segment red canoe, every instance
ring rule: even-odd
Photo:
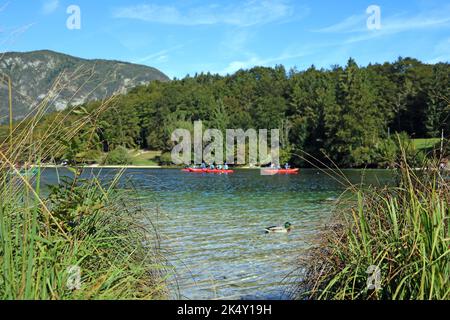
[[[268,174],[297,174],[299,173],[299,169],[273,169],[269,168],[271,169],[263,169],[264,172]]]
[[[235,171],[231,170],[221,170],[217,169],[211,170],[212,169],[207,169],[206,172],[209,173],[232,173]]]
[[[225,170],[213,169],[215,170],[207,169],[199,169],[187,168],[189,169],[185,169],[181,170],[184,172],[199,173],[219,173],[217,174],[224,173],[232,173],[235,171],[231,170]]]

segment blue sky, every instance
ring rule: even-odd
[[[120,60],[154,66],[172,77],[183,77],[187,74],[205,71],[224,74],[257,65],[272,66],[283,63],[288,68],[296,66],[300,70],[312,65],[327,68],[335,64],[345,64],[350,56],[355,58],[359,64],[364,65],[373,62],[393,61],[399,56],[412,56],[425,62],[450,61],[450,3],[445,0],[389,0],[353,1],[317,0],[313,1],[283,0],[241,0],[237,1],[175,0],[170,1],[128,0],[89,1],[85,0],[0,0],[0,51],[25,51],[49,49],[85,58],[99,58]],[[68,5],[78,5],[81,11],[81,30],[69,30],[66,26]],[[371,30],[367,28],[368,15],[365,10],[371,5],[378,5],[381,10],[381,30]]]

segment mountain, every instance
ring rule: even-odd
[[[168,77],[157,69],[146,66],[117,61],[105,60],[89,60],[47,50],[22,53],[10,52],[0,54],[0,124],[8,120],[8,88],[6,79],[3,75],[9,75],[12,81],[13,105],[13,115],[16,120],[22,119],[44,99],[48,99],[48,107],[50,111],[65,109],[69,105],[78,105],[88,101],[102,99],[117,93],[126,93],[128,89],[154,81],[169,81]]]

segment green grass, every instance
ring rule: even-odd
[[[132,165],[141,166],[158,166],[157,158],[163,153],[160,151],[131,151],[130,154],[132,162]]]
[[[307,297],[313,299],[374,299],[403,300],[417,299],[446,300],[450,298],[450,187],[437,170],[415,172],[403,163],[398,185],[394,187],[372,188],[361,190],[354,190],[356,197],[355,202],[340,209],[337,219],[342,222],[330,228],[323,236],[321,247],[311,250],[310,261],[306,261],[306,273],[299,287],[301,293],[300,297]],[[367,271],[371,265],[380,270],[379,290],[369,289],[367,285],[368,277]]]
[[[83,116],[73,120],[69,114],[57,114],[50,125],[43,130],[36,127],[48,108],[50,99],[44,99],[29,118],[14,126],[14,130],[4,141],[0,141],[0,300],[115,299],[158,299],[166,297],[165,262],[159,251],[158,235],[154,229],[147,211],[140,207],[132,188],[117,188],[120,175],[109,181],[101,181],[94,177],[81,181],[78,169],[71,169],[75,178],[63,181],[43,192],[41,188],[41,172],[39,168],[36,176],[20,174],[17,165],[37,164],[60,156],[87,125],[93,121],[115,101],[112,97],[91,113],[83,111]],[[72,277],[78,268],[80,272],[80,288],[68,286]],[[64,89],[56,86],[56,91]]]
[[[164,267],[163,260],[151,244],[157,238],[152,230],[147,229],[142,222],[149,221],[142,210],[134,204],[129,195],[115,188],[119,175],[108,186],[95,179],[84,181],[78,179],[68,180],[54,187],[47,198],[40,197],[39,172],[35,189],[31,190],[31,185],[25,183],[16,188],[10,189],[14,180],[4,180],[0,186],[0,261],[0,299],[5,300],[114,299],[159,299],[165,297]],[[75,266],[80,270],[81,280],[79,289],[67,287],[71,274],[69,270]]]
[[[438,144],[441,140],[440,138],[431,138],[427,139],[414,139],[412,140],[415,148],[418,150],[430,149],[431,148]]]

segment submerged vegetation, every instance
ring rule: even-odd
[[[372,187],[361,190],[349,190],[356,193],[357,199],[354,205],[339,209],[339,213],[336,217],[340,222],[328,228],[322,236],[322,243],[311,251],[307,261],[303,264],[307,268],[298,289],[300,298],[323,299],[408,299],[450,299],[450,185],[444,174],[437,169],[416,171],[411,169],[404,160],[399,170],[398,185],[379,188]]]

